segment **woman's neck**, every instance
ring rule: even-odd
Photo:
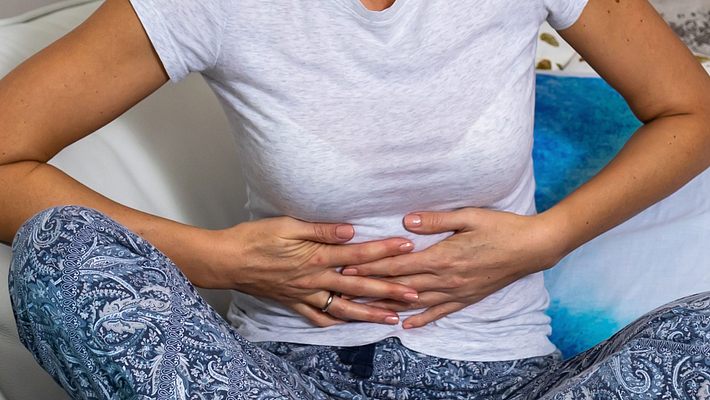
[[[395,0],[360,0],[364,7],[372,11],[382,11],[390,7],[394,4]],[[402,1],[398,0],[396,1]]]

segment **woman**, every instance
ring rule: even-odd
[[[357,0],[266,2],[251,0],[109,0],[81,26],[19,67],[0,82],[0,182],[0,239],[14,244],[10,288],[21,338],[43,367],[75,398],[414,398],[418,399],[577,398],[692,398],[707,384],[709,293],[684,299],[649,314],[585,354],[563,363],[547,337],[550,331],[541,272],[584,243],[668,195],[710,165],[710,78],[645,0],[527,0],[515,3]],[[169,80],[178,81],[191,72],[201,72],[216,93],[235,128],[248,187],[251,221],[217,232],[188,226],[132,210],[101,196],[45,163],[59,150],[112,120]],[[626,98],[643,125],[614,160],[594,178],[548,211],[535,214],[531,153],[536,33],[545,18]],[[236,289],[227,324],[197,294],[193,286]]]

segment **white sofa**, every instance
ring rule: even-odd
[[[247,219],[243,207],[245,196],[234,140],[219,104],[200,77],[193,76],[178,85],[169,84],[99,132],[69,147],[51,161],[77,179],[112,198],[133,207],[187,223],[210,228],[226,227]],[[547,278],[554,299],[566,304],[589,291],[589,286],[610,288],[611,295],[598,298],[593,305],[607,314],[621,313],[626,321],[668,300],[710,288],[710,248],[706,244],[710,237],[710,169],[674,195],[572,253]],[[10,249],[0,244],[0,400],[61,400],[67,397],[19,343],[8,296],[7,274],[10,258]],[[0,76],[84,20],[98,5],[98,0],[63,0],[55,7],[45,8],[8,20],[0,20]],[[569,46],[553,47],[540,42],[537,57],[550,59],[553,65],[566,66],[578,58]],[[229,294],[218,291],[202,291],[212,305],[224,315]],[[594,74],[586,65],[577,65],[575,73]],[[693,241],[672,240],[687,237],[689,232],[693,234]],[[677,272],[669,276],[668,266],[673,266]],[[555,34],[547,25],[542,30]],[[653,296],[643,295],[653,288]]]
[[[238,223],[245,218],[243,207],[245,195],[233,137],[219,103],[199,76],[193,76],[178,85],[169,84],[124,115],[95,134],[74,144],[54,158],[51,162],[82,182],[118,201],[139,209],[198,226],[217,228]],[[10,247],[0,245],[0,400],[22,400],[65,399],[65,395],[44,371],[40,369],[18,340],[7,289],[7,273],[10,257]],[[24,59],[36,52],[78,24],[99,5],[97,1],[52,12],[52,8],[30,14],[28,23],[0,23],[0,76],[4,75]],[[214,307],[224,314],[228,297],[227,292],[203,291]]]

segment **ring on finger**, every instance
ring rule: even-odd
[[[326,314],[333,301],[336,296],[340,296],[340,293],[334,291],[330,291],[329,297],[328,298],[325,304],[321,309],[321,311]]]

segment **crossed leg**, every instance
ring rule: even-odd
[[[10,276],[10,294],[21,340],[41,365],[73,398],[227,399],[328,399],[311,379],[301,375],[288,363],[244,339],[206,303],[175,265],[153,246],[102,214],[90,209],[69,206],[44,210],[22,226],[13,243],[13,259]]]
[[[584,352],[559,364],[530,384],[519,399],[565,400],[569,399],[580,400],[594,399],[615,400],[637,399],[710,400],[710,292],[704,292],[682,298],[653,310],[630,324],[607,340]]]
[[[356,393],[335,393],[333,387],[297,371],[293,364],[245,340],[205,302],[174,264],[150,244],[100,213],[82,207],[58,207],[38,214],[22,226],[13,244],[13,262],[10,275],[10,293],[21,339],[37,360],[73,398],[103,399],[107,398],[196,399],[216,398],[239,399],[326,399],[332,397],[357,399]],[[516,399],[710,399],[710,291],[677,300],[647,314],[625,328],[608,340],[569,360],[556,364],[512,397]]]

